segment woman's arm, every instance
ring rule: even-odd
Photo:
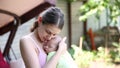
[[[26,68],[41,68],[40,65],[37,53],[35,50],[35,47],[33,46],[34,44],[29,41],[30,40],[26,38],[22,38],[20,41],[20,49],[22,57],[24,61],[25,65]]]
[[[56,66],[61,55],[67,50],[67,46],[65,42],[66,38],[65,36],[59,44],[59,47],[57,51],[53,57],[47,62],[44,68],[56,68]]]

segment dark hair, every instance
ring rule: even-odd
[[[59,8],[55,7],[51,7],[46,10],[41,14],[42,18],[42,23],[43,25],[48,24],[56,25],[59,29],[62,29],[64,25],[64,14],[63,13]],[[31,31],[34,31],[35,28],[38,27],[38,23],[36,21],[34,25],[32,30],[31,28]],[[38,15],[38,17],[39,17],[39,16]]]
[[[38,27],[38,23],[39,22],[35,21],[31,29],[29,30],[32,32]]]

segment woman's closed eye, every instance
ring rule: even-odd
[[[55,36],[57,34],[54,34],[48,30],[46,28],[46,32],[47,34]]]

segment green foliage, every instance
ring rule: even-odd
[[[95,61],[96,60],[101,60],[106,62],[107,63],[111,62],[112,59],[111,59],[109,54],[106,53],[105,48],[101,47],[100,48],[99,46],[98,51],[97,50],[95,55],[96,57]]]
[[[72,56],[75,61],[77,64],[79,68],[85,68],[89,66],[89,63],[91,63],[93,59],[93,53],[86,51],[79,50],[81,49],[75,45],[72,45],[72,48],[70,49],[74,50],[74,53],[72,53]],[[71,55],[71,52],[70,53]]]
[[[80,8],[80,11],[78,11],[82,14],[81,15],[79,18],[80,21],[84,21],[90,16],[94,14],[97,18],[98,20],[99,18],[101,13],[105,11],[105,9],[107,13],[106,13],[108,20],[107,24],[110,25],[110,23],[112,23],[116,24],[117,22],[117,18],[120,14],[120,7],[119,3],[120,5],[120,0],[88,0],[87,3],[83,4]]]
[[[65,0],[70,3],[71,3],[75,1],[78,1],[76,0]]]
[[[105,51],[103,50],[106,50],[102,47],[98,48],[98,51],[89,51],[81,50],[78,46],[74,45],[70,46],[73,48],[69,49],[73,51],[69,51],[73,58],[77,64],[79,68],[88,68],[89,67],[91,62],[98,61],[110,62],[111,60],[111,59],[109,55],[105,55]]]
[[[115,48],[110,51],[111,58],[113,59],[113,62],[120,62],[120,44],[119,43],[115,43],[114,41],[113,46],[115,46]]]
[[[83,15],[79,17],[79,20],[82,21],[86,20],[90,15],[97,14],[99,16],[102,11],[105,10],[105,6],[107,5],[106,2],[108,1],[104,2],[102,1],[104,0],[95,0],[97,1],[93,0],[89,0],[89,1],[80,7],[80,13]]]

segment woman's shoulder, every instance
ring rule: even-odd
[[[24,40],[29,38],[31,34],[27,34],[29,35],[22,36],[20,39],[20,40]]]
[[[30,38],[31,38],[32,33],[25,35],[20,38],[20,43],[28,43],[29,42],[30,43],[31,42]]]
[[[29,34],[27,35],[26,35],[20,38],[20,45],[24,45],[28,46],[29,44],[29,46],[33,44],[30,39],[29,36],[30,38],[30,34]]]

